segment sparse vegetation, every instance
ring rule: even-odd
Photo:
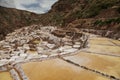
[[[59,25],[63,23],[63,17],[60,13],[56,13],[58,14],[53,15],[52,20],[55,24],[55,25]]]
[[[95,25],[104,26],[102,25],[107,25],[112,23],[116,23],[119,24],[120,22],[120,18],[116,18],[114,19],[108,19],[104,21],[100,20],[95,21],[94,24]]]
[[[100,11],[104,9],[107,9],[111,7],[116,4],[118,4],[116,3],[120,1],[120,0],[108,0],[110,1],[106,0],[101,0],[103,1],[99,0],[89,0],[89,7],[83,11],[83,16],[81,17],[85,18],[89,18],[94,17],[99,14]]]
[[[64,26],[75,20],[83,18],[93,18],[100,14],[100,12],[103,12],[101,11],[109,9],[116,5],[119,5],[120,0],[108,0],[110,1],[106,0],[101,0],[103,1],[99,0],[82,0],[84,1],[78,0],[66,0],[64,1],[63,0],[59,1],[59,2],[54,5],[56,6],[52,5],[54,6],[51,12],[47,14],[49,15],[49,14],[53,15],[53,18],[52,16],[50,20],[49,18],[50,22],[52,20],[52,22],[50,23],[57,23],[59,26],[59,23],[62,23],[63,27]],[[120,11],[118,7],[118,10],[116,11]],[[57,20],[54,20],[52,19],[56,19]],[[61,16],[62,14],[62,18]]]

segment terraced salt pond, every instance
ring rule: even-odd
[[[72,64],[66,62],[60,59],[52,59],[54,60],[50,60],[41,62],[34,62],[23,64],[23,66],[22,66],[24,70],[27,75],[28,77],[29,75],[30,80],[40,80],[38,79],[45,80],[110,80],[109,78],[105,78],[104,76],[97,74],[87,70],[85,70]],[[119,78],[120,78],[120,68],[119,70],[120,64],[120,58],[118,57],[111,56],[107,55],[96,54],[92,53],[88,53],[84,51],[80,52],[77,55],[65,57],[65,59],[69,60],[83,66],[85,66],[91,69],[102,72],[102,73]],[[90,40],[90,48],[86,49],[87,50],[94,51],[102,53],[102,52],[106,53],[107,52],[108,54],[111,53],[119,55],[120,51],[120,47],[119,46],[115,46],[113,43],[109,42],[107,38],[94,38]],[[36,72],[36,74],[33,73]],[[104,45],[99,45],[102,44]],[[116,42],[118,42],[117,40]]]
[[[117,41],[117,40],[107,39],[107,38],[93,38],[90,40],[90,48],[87,51],[90,51],[90,52],[96,52],[96,53],[113,54],[113,55],[120,55],[120,46],[114,44],[114,43],[119,44],[120,41]],[[113,44],[112,42],[114,42]],[[112,41],[112,42],[111,41]]]
[[[86,35],[80,32],[75,32],[64,30],[56,30],[56,28],[54,27],[49,27],[51,26],[45,27],[41,27],[37,25],[36,27],[34,24],[34,26],[22,28],[17,30],[14,32],[7,35],[5,40],[1,41],[0,42],[0,49],[1,47],[0,54],[0,71],[8,71],[11,73],[11,77],[15,80],[20,80],[20,79],[24,80],[28,80],[28,78],[24,73],[20,65],[20,63],[24,63],[34,61],[38,61],[38,62],[42,60],[42,61],[48,59],[58,58],[60,56],[67,56],[73,54],[74,54],[81,49],[86,47],[88,43],[88,35]],[[1,72],[0,74],[2,74]]]
[[[82,65],[88,67],[88,68],[96,70],[107,74],[116,76],[116,77],[120,78],[120,68],[119,70],[120,66],[120,58],[112,57],[103,55],[99,55],[95,54],[94,55],[90,53],[86,53],[82,52],[74,56],[68,57],[65,58],[79,64],[80,65]],[[84,63],[88,60],[87,64]],[[85,62],[80,62],[80,61],[84,61]]]
[[[110,80],[98,74],[96,74],[92,72],[85,70],[72,64],[66,62],[60,59],[51,59],[53,60],[49,60],[41,62],[32,62],[24,64],[22,65],[23,69],[28,77],[30,78],[30,80],[59,80],[63,79],[61,80]],[[120,64],[120,58],[111,57],[109,56],[99,55],[95,55],[87,54],[83,52],[82,52],[78,54],[73,56],[65,57],[65,59],[67,59],[79,64],[80,65],[87,66],[87,67],[104,73],[115,76],[115,77],[120,78],[120,68],[119,70]]]
[[[120,46],[118,45],[120,41],[118,41],[90,34],[86,34],[90,36],[90,40],[83,34],[82,33],[82,37],[80,37],[81,33],[67,32],[65,33],[70,33],[66,36],[61,34],[60,35],[56,33],[55,35],[51,34],[51,32],[47,31],[41,31],[41,29],[34,30],[31,28],[38,28],[36,27],[32,27],[30,28],[25,28],[26,31],[22,32],[24,28],[19,30],[9,35],[6,39],[6,40],[0,43],[2,47],[0,51],[2,52],[1,56],[0,65],[0,80],[19,80],[22,79],[23,80],[120,80]],[[84,42],[86,42],[86,40],[89,41],[89,47],[85,48],[86,44],[83,46]],[[74,33],[76,36],[79,35],[79,39],[77,36],[78,41],[72,34],[72,37],[70,37],[71,33]],[[14,74],[18,74],[17,77],[19,77],[20,79],[14,79],[17,78]],[[64,38],[58,37],[55,36],[65,36]],[[12,53],[8,52],[6,52],[13,49]],[[3,48],[7,49],[8,50],[3,50]],[[21,45],[17,45],[18,42]],[[46,28],[50,29],[47,26]],[[17,34],[19,34],[19,38],[18,36]],[[20,33],[17,33],[17,32],[21,32]],[[11,40],[16,39],[13,41]],[[8,71],[9,72],[6,72],[4,71]],[[30,33],[28,32],[31,31]],[[6,64],[5,66],[3,65]]]
[[[97,37],[99,38],[91,38],[90,41],[91,45],[92,44],[105,45],[109,45],[114,46],[114,44],[107,40],[109,40],[109,39],[101,37],[102,38]],[[112,41],[114,41],[113,39]],[[118,40],[118,42],[119,42],[119,41]]]
[[[120,47],[116,46],[112,47],[114,46],[105,46],[104,48],[102,44],[102,46],[100,45],[91,45],[91,48],[88,49],[88,51],[100,53],[106,53],[119,54],[120,55],[119,51],[120,53]]]
[[[0,80],[13,80],[9,72],[0,72]]]
[[[58,59],[51,59],[53,60],[49,60],[41,62],[33,62],[27,63],[23,65],[22,64],[23,69],[28,77],[31,79],[29,80],[110,80],[103,77],[98,75],[99,74],[92,73],[88,71],[82,69],[66,62],[62,60]]]

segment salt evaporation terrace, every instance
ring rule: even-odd
[[[1,41],[0,42],[0,71],[7,72],[5,71],[9,71],[13,78],[13,79],[18,80],[22,80],[20,79],[27,80],[28,80],[28,78],[25,74],[20,65],[21,64],[29,62],[40,61],[48,59],[50,59],[58,57],[66,56],[74,54],[82,48],[85,48],[87,44],[87,42],[88,36],[85,35],[81,33],[79,33],[68,31],[56,29],[57,28],[49,26],[45,27],[41,27],[36,25],[34,25],[30,27],[26,27],[21,29],[15,30],[15,32],[8,34],[5,40]]]

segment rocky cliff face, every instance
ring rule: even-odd
[[[14,31],[16,29],[26,26],[33,24],[35,24],[39,22],[39,18],[38,20],[39,16],[38,14],[37,16],[37,14],[25,11],[19,10],[13,8],[9,8],[1,7],[0,5],[0,40],[4,38],[4,36],[10,32]]]

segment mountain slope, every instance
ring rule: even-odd
[[[13,8],[9,8],[1,7],[0,5],[0,40],[4,38],[5,35],[6,37],[6,33],[7,35],[10,31],[11,32],[16,29],[26,26],[33,24],[35,24],[39,22],[39,15],[38,15],[34,13],[29,12],[21,10],[18,10]]]
[[[51,10],[44,14],[38,15],[34,13],[29,12],[15,9],[11,8],[8,8],[0,7],[0,40],[4,38],[3,37],[8,33],[11,32],[16,29],[19,28],[33,24],[53,25],[60,27],[67,28],[65,29],[72,28],[82,29],[81,28],[87,29],[104,30],[111,30],[115,32],[114,34],[119,33],[120,33],[120,0],[58,0],[58,2],[57,2],[53,5]]]
[[[43,25],[45,20],[48,24],[58,25],[62,25],[61,24],[64,26],[65,26],[71,22],[77,19],[90,18],[109,18],[120,17],[120,0],[108,0],[110,1],[106,0],[60,0],[53,5],[51,10],[47,13],[42,16],[42,18],[41,22],[43,22]],[[48,17],[47,18],[47,19],[44,18]]]
[[[107,35],[107,37],[113,38],[116,39],[120,38],[120,0],[60,0],[53,5],[51,10],[47,13],[41,16],[41,20],[40,22],[45,25],[56,25],[62,27],[66,29],[74,28],[81,29],[92,29],[96,31],[90,31],[92,32],[100,34],[104,36]],[[102,31],[98,31],[96,30],[104,30]]]

